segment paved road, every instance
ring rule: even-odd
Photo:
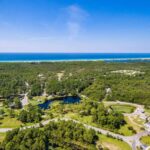
[[[103,102],[106,103],[113,105],[116,104],[124,105],[128,105],[136,107],[136,108],[133,113],[129,114],[128,113],[124,113],[124,115],[129,117],[129,118],[136,115],[146,115],[142,112],[144,112],[144,105],[141,105],[132,103],[117,101],[116,102],[112,101],[110,102]],[[124,137],[127,138],[128,141],[132,141],[132,145],[131,145],[133,150],[137,150],[136,147],[143,147],[143,149],[144,149],[148,148],[140,142],[140,138],[143,136],[150,135],[150,132],[145,130],[145,131],[138,133],[136,135],[128,137]]]
[[[131,146],[133,150],[136,150],[136,147],[139,146],[143,146],[140,141],[140,139],[142,136],[146,136],[146,135],[150,134],[148,131],[144,131],[137,134],[133,136],[125,136],[111,132],[110,131],[95,127],[94,127],[90,125],[84,124],[86,123],[79,122],[79,121],[68,118],[63,118],[59,119],[55,118],[53,119],[47,120],[42,122],[43,125],[45,125],[49,123],[49,122],[61,120],[68,121],[70,120],[76,122],[74,123],[79,123],[85,126],[86,128],[95,130],[95,131],[105,135],[110,135],[115,138],[119,139],[127,143]],[[25,127],[21,128],[23,129],[35,127],[39,127],[39,124],[36,124],[31,126]]]
[[[144,131],[136,134],[137,135],[129,136],[125,136],[111,132],[110,131],[95,127],[91,126],[73,119],[69,118],[62,118],[58,120],[63,120],[67,121],[71,120],[77,123],[79,123],[85,126],[86,128],[95,130],[95,131],[105,135],[109,135],[108,134],[115,138],[120,139],[129,144],[132,148],[132,150],[136,150],[137,145],[138,147],[143,146],[141,142],[140,143],[140,138],[143,136],[149,135],[150,133],[148,131]],[[107,102],[110,104],[116,104],[131,105],[135,107],[136,107],[136,108],[135,112],[138,109],[143,109],[144,107],[144,106],[136,104],[135,104],[124,102],[116,101],[118,102]],[[57,120],[59,119],[55,118],[53,119],[52,119],[41,122],[44,126],[45,125],[52,121],[59,121]],[[37,124],[31,125],[33,126],[27,126],[20,129],[23,130],[27,128],[39,127],[40,126],[38,122]],[[11,128],[0,128],[0,132],[6,132],[12,130]],[[25,105],[28,101],[27,94],[26,94],[23,100],[24,104]]]
[[[115,138],[120,139],[127,143],[131,146],[133,150],[136,150],[137,145],[138,146],[140,146],[138,147],[143,146],[140,141],[140,138],[143,136],[149,135],[150,133],[148,131],[144,131],[137,134],[133,136],[125,136],[111,132],[110,131],[95,127],[88,125],[84,123],[80,122],[79,121],[68,118],[64,118],[60,119],[59,120],[63,120],[67,121],[71,120],[77,123],[79,123],[85,126],[86,128],[95,130],[95,131],[105,135],[109,135],[108,134]],[[43,122],[42,124],[45,125],[49,123],[51,121],[59,121],[57,120],[59,119],[51,119],[53,120],[48,120]]]
[[[140,143],[140,138],[143,136],[149,135],[150,133],[148,131],[144,131],[137,134],[133,136],[125,136],[118,134],[102,129],[95,127],[82,123],[78,121],[67,118],[65,118],[66,122],[67,120],[71,120],[77,123],[81,123],[82,124],[87,128],[95,130],[95,131],[105,135],[110,135],[115,138],[119,139],[129,144],[132,148],[132,150],[136,150],[136,147],[140,147],[143,146],[141,142]]]
[[[103,103],[114,105],[118,104],[123,105],[128,105],[133,106],[137,108],[144,108],[144,106],[142,105],[137,104],[133,103],[126,102],[118,101],[106,101]]]
[[[0,133],[4,133],[8,131],[11,131],[13,129],[11,128],[0,128]]]
[[[86,123],[79,122],[79,121],[68,118],[64,118],[58,119],[59,118],[55,118],[53,119],[52,119],[41,122],[43,126],[44,125],[47,125],[49,122],[61,120],[68,121],[70,120],[76,122],[74,123],[79,123],[85,126],[86,128],[95,130],[95,131],[105,135],[110,135],[115,138],[120,139],[125,142],[129,144],[132,148],[134,150],[136,150],[137,145],[138,146],[142,146],[141,142],[140,144],[140,139],[142,136],[146,136],[146,135],[150,134],[148,131],[144,131],[133,136],[125,136],[111,132],[110,131],[95,127],[94,127],[90,125],[84,124]],[[33,127],[35,128],[40,126],[40,124],[38,123],[36,124],[35,124],[31,126],[22,127],[21,130],[23,130],[29,128],[33,128]],[[2,133],[9,131],[13,129],[11,128],[0,128],[0,132],[4,132]]]

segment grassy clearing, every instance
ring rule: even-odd
[[[128,105],[121,105],[117,104],[115,105],[111,105],[111,108],[116,111],[118,112],[125,113],[132,113],[134,111],[135,107]]]
[[[1,143],[4,139],[6,135],[6,133],[0,133],[0,141]]]
[[[21,124],[22,126],[22,123],[15,118],[5,117],[4,119],[0,120],[0,128],[15,128],[20,127]]]
[[[42,96],[35,96],[37,97],[32,97],[34,98],[29,101],[31,103],[29,104],[36,105],[37,105],[44,102],[46,99],[46,97]]]
[[[88,125],[94,126],[100,128],[106,129],[107,130],[111,130],[104,127],[101,127],[101,126],[97,124],[92,122],[92,116],[87,116],[81,117],[79,114],[75,113],[77,114],[73,113],[69,113],[64,116],[67,117],[68,117],[79,121],[83,123],[90,124]],[[123,126],[117,131],[118,130],[113,131],[113,132],[121,134],[126,136],[130,136],[134,135],[133,131],[131,130],[129,130],[130,124],[127,123],[127,124]]]
[[[64,117],[68,117],[73,119],[76,120],[80,121],[80,122],[93,126],[101,128],[100,127],[100,126],[92,121],[92,116],[86,116],[82,117],[77,113],[67,113],[69,114],[65,114]]]
[[[3,105],[3,102],[0,102],[0,107],[4,106]]]
[[[139,124],[139,126],[143,126],[144,124],[144,120],[138,117],[133,117],[133,121],[137,124]]]
[[[119,134],[121,134],[127,136],[132,136],[133,134],[133,132],[127,128],[130,126],[127,124],[126,124],[123,126],[118,130]]]
[[[111,130],[109,129],[105,127],[103,127],[98,124],[93,122],[92,117],[93,116],[83,116],[79,115],[79,113],[82,109],[82,103],[78,104],[67,104],[63,105],[58,102],[56,102],[51,105],[51,109],[49,110],[47,110],[47,114],[49,113],[53,114],[53,117],[67,117],[71,118],[75,120],[77,120],[83,123],[84,123],[97,127],[102,128],[108,130]],[[129,129],[130,126],[131,128],[131,124],[128,124],[128,120],[126,125],[121,127],[119,130],[115,130],[111,131],[117,133],[122,134],[126,136],[130,136],[134,134],[132,130]],[[128,113],[134,110],[134,107],[133,106],[123,105],[115,105],[113,106],[117,108],[117,110],[123,111],[120,109],[124,109],[123,112],[128,112]],[[61,113],[61,116],[60,115]]]
[[[141,138],[141,141],[142,143],[147,145],[150,146],[150,136],[145,136]]]
[[[135,121],[134,123],[134,119],[130,117],[129,119],[126,115],[125,120],[127,124],[123,126],[119,129],[119,133],[125,135],[126,136],[130,136],[134,134],[135,133],[131,130],[129,130],[129,127],[132,127],[137,133],[142,131],[140,124],[139,126]]]
[[[126,143],[122,141],[108,137],[104,135],[99,135],[99,141],[96,143],[99,143],[103,145],[103,147],[108,148],[110,150],[131,150],[130,146]]]
[[[138,118],[130,117],[130,118],[126,116],[125,119],[128,124],[134,128],[135,131],[136,129],[136,132],[141,132],[142,130],[141,126],[142,128],[144,123],[142,120],[140,120],[139,116]]]
[[[148,115],[150,115],[150,109],[145,109],[145,113]]]
[[[74,114],[69,114],[70,116],[71,117],[76,120],[78,120],[82,122],[87,124],[96,126],[96,124],[92,122],[92,116],[88,116],[80,117],[80,115],[76,114],[72,115]]]

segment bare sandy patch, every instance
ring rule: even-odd
[[[117,73],[126,75],[133,76],[140,74],[144,74],[145,73],[140,71],[134,70],[117,70],[115,71],[111,71],[111,73]]]
[[[62,81],[61,80],[64,75],[64,71],[63,71],[59,73],[57,73],[58,81]]]
[[[102,145],[110,150],[122,150],[120,148],[112,143],[107,142],[103,142]]]

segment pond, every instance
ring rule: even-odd
[[[48,109],[50,104],[53,102],[52,100],[49,100],[45,101],[45,102],[38,105],[41,109]]]
[[[80,97],[74,96],[68,96],[66,97],[65,97],[59,100],[60,101],[62,101],[62,104],[68,104],[79,103],[80,101]],[[38,105],[41,109],[49,109],[50,104],[56,100],[47,100],[47,101],[43,103]]]
[[[78,103],[80,102],[80,97],[75,96],[77,97],[73,96],[75,97],[71,96],[67,96],[69,97],[64,97],[63,99],[63,103],[67,104]]]

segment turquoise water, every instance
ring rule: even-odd
[[[150,61],[150,53],[0,53],[0,62],[32,62],[56,61],[72,61],[89,60],[96,60],[113,61],[135,61],[139,60],[143,61]]]

